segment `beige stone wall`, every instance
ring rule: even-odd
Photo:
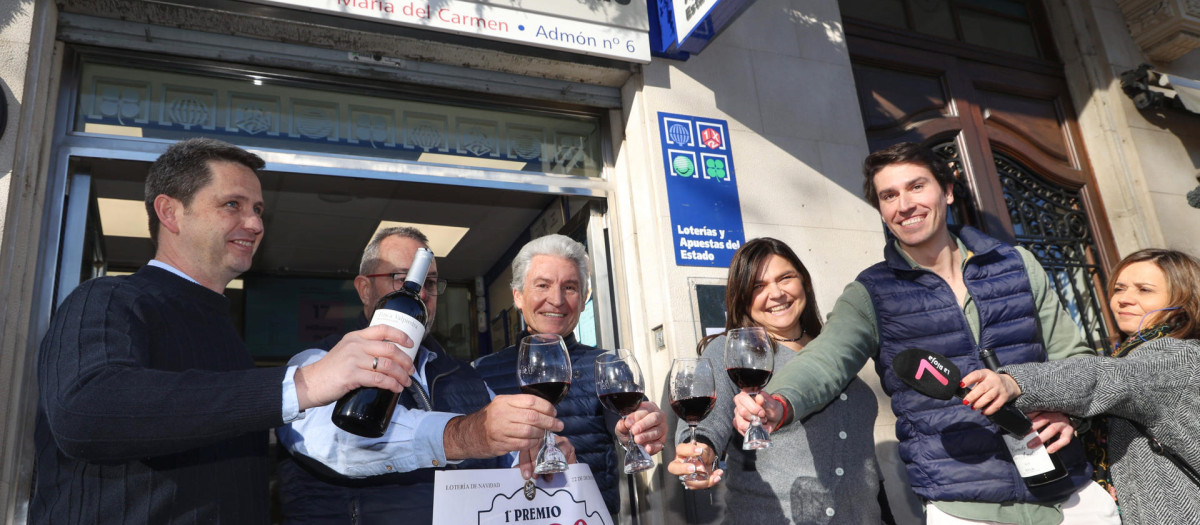
[[[845,286],[864,268],[880,260],[883,238],[879,214],[861,198],[861,161],[868,151],[837,1],[757,0],[703,52],[685,61],[656,59],[626,86],[625,136],[617,158],[615,203],[610,201],[623,253],[613,255],[623,262],[630,305],[630,331],[653,378],[648,379],[661,406],[667,406],[663,388],[672,357],[692,356],[699,337],[691,296],[693,281],[724,283],[726,269],[676,266],[657,118],[658,111],[728,120],[746,239],[769,235],[787,242],[811,270],[819,306],[826,315]],[[894,451],[894,418],[885,397],[880,393],[880,418],[875,432],[894,507],[903,524],[921,522],[903,498],[912,493],[895,474],[901,470]],[[650,494],[651,523],[680,523],[683,519],[683,496],[676,481],[666,480],[660,493]],[[655,351],[650,329],[663,324],[667,348]],[[880,392],[872,366],[860,374]]]
[[[32,0],[0,0],[0,51],[0,87],[7,105],[7,120],[2,124],[5,130],[0,139],[0,235],[2,235],[4,224],[4,214],[7,210],[7,199],[13,164],[16,139],[16,131],[24,85],[25,69],[29,46]]]
[[[1123,15],[1114,0],[1050,0],[1046,2],[1056,41],[1064,61],[1084,140],[1120,255],[1149,247],[1169,247],[1200,256],[1200,210],[1187,205],[1185,194],[1197,186],[1197,175],[1200,171],[1200,116],[1171,110],[1138,110],[1120,88],[1119,74],[1149,61],[1133,41]],[[1194,51],[1171,63],[1154,63],[1158,71],[1200,79],[1200,51]]]
[[[1164,246],[1200,256],[1200,210],[1187,204],[1186,194],[1200,186],[1200,114],[1175,111],[1159,112],[1144,114],[1142,120],[1130,118],[1139,147],[1145,152],[1148,187],[1163,230]],[[1200,49],[1196,49],[1172,62],[1155,64],[1158,71],[1191,79],[1200,79]]]
[[[0,267],[10,267],[7,263],[15,257],[13,240],[4,227],[11,222],[6,220],[10,212],[10,190],[14,180],[13,171],[25,90],[26,66],[30,45],[33,5],[31,0],[0,0],[0,89],[7,105],[7,116],[0,142]],[[10,345],[8,339],[21,333],[19,326],[26,317],[20,314],[8,299],[0,302],[0,337],[4,338],[0,363],[0,399],[7,400],[0,404],[0,437],[3,441],[0,478],[0,520],[8,521],[23,502],[17,493],[21,486],[22,468],[15,453],[22,445],[19,426],[21,408],[8,400],[20,399],[21,357],[7,352],[20,345]],[[6,299],[15,295],[5,288],[0,288],[0,296]]]
[[[52,80],[57,62],[53,39],[55,8],[53,3],[45,0],[0,0],[0,85],[9,104],[6,130],[0,140],[0,206],[3,211],[0,228],[0,401],[0,503],[0,522],[23,524],[32,470],[32,439],[36,389],[33,373],[33,358],[37,342],[32,338],[31,311],[35,308],[36,266],[39,251],[47,180],[45,159],[53,120],[52,104],[56,91]]]

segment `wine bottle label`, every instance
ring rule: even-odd
[[[1001,434],[1012,456],[1015,465],[1022,477],[1038,476],[1056,469],[1044,445],[1031,449],[1027,446],[1039,433],[1031,431],[1021,439],[1007,433]]]
[[[392,310],[381,308],[375,310],[370,325],[386,324],[403,332],[413,341],[413,346],[407,347],[393,342],[398,348],[409,356],[415,364],[417,348],[422,340],[425,332],[425,326],[411,316]]]

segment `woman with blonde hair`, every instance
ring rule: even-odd
[[[964,400],[989,415],[1010,400],[1020,410],[1052,410],[1083,417],[1106,416],[1100,424],[1107,435],[1100,438],[1104,451],[1097,462],[1118,499],[1124,524],[1200,523],[1200,481],[1194,473],[1200,466],[1200,336],[1200,260],[1175,250],[1145,249],[1127,256],[1117,267],[1109,290],[1110,306],[1120,331],[1115,347],[1103,357],[1081,357],[1051,362],[1003,366],[1000,374],[981,369],[963,378],[967,386],[978,383]]]

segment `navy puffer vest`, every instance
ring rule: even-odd
[[[471,459],[452,465],[358,479],[344,477],[310,458],[285,453],[278,467],[280,497],[287,524],[354,523],[358,524],[395,523],[397,519],[410,523],[432,523],[434,475],[437,470],[495,468],[511,468],[511,459],[508,455],[490,459]],[[463,414],[469,414],[484,408],[491,400],[482,378],[470,364],[451,358],[432,337],[423,340],[422,349],[433,354],[424,369],[434,411]],[[399,404],[410,409],[421,409],[407,389],[400,395]],[[328,350],[340,340],[338,335],[314,346]]]
[[[564,338],[571,358],[573,375],[572,382],[565,399],[557,405],[557,416],[564,424],[564,430],[558,434],[567,437],[574,447],[578,461],[588,464],[611,514],[616,515],[620,507],[620,500],[617,473],[617,457],[606,419],[606,413],[595,392],[594,361],[603,350],[579,343],[572,334]],[[520,393],[516,372],[516,365],[518,350],[515,344],[499,352],[481,357],[475,361],[474,365],[495,393],[508,395]]]
[[[924,396],[903,384],[890,369],[894,355],[913,346],[941,353],[951,360],[964,374],[984,367],[978,356],[979,348],[993,348],[1002,364],[1046,361],[1035,303],[1021,255],[1015,249],[969,227],[951,229],[972,253],[963,268],[963,279],[980,315],[980,343],[976,345],[965,315],[948,283],[930,271],[913,268],[896,249],[891,235],[885,250],[885,261],[868,268],[856,278],[869,292],[876,314],[881,345],[875,366],[897,417],[896,430],[900,454],[915,494],[932,501],[1019,502],[1051,501],[1066,497],[1091,476],[1077,441],[1059,455],[1072,473],[1067,479],[1037,488],[1034,494],[1025,486],[995,425],[980,414],[962,405],[960,400],[941,401]]]

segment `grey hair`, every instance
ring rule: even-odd
[[[512,262],[512,274],[511,289],[518,291],[524,290],[525,280],[531,260],[537,255],[550,255],[564,258],[570,260],[576,265],[580,279],[582,297],[587,298],[589,291],[589,259],[584,246],[571,238],[560,234],[551,234],[533,240],[524,245]]]
[[[387,238],[391,236],[398,236],[414,240],[427,247],[429,243],[427,236],[418,229],[413,227],[403,226],[396,226],[383,229],[377,232],[365,248],[360,262],[359,275],[369,275],[380,260],[380,244]]]

